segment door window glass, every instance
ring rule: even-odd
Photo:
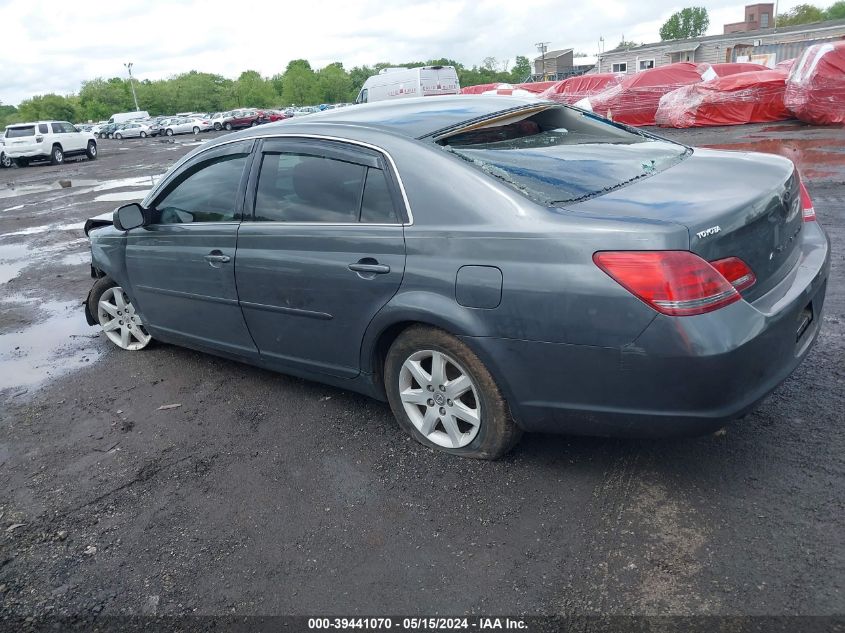
[[[345,223],[358,221],[366,167],[360,165],[323,157],[286,153],[264,154],[259,176],[255,205],[255,220],[266,221]]]
[[[49,129],[47,124],[39,124],[39,133],[44,134],[48,133]]]
[[[55,133],[62,133],[65,131],[63,128],[61,123],[51,123],[52,132]]]
[[[199,164],[193,169],[180,176],[178,183],[156,205],[154,223],[222,222],[235,220],[236,197],[247,158],[247,154],[234,154],[216,158]]]
[[[363,194],[360,221],[371,223],[396,223],[396,217],[385,173],[380,169],[368,168],[365,186]]]

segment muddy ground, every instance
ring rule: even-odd
[[[845,572],[843,505],[845,501],[845,247],[845,130],[785,124],[663,133],[694,145],[731,145],[784,153],[797,161],[807,177],[818,215],[833,241],[833,266],[820,341],[805,362],[756,412],[718,436],[666,441],[630,441],[532,435],[503,460],[493,463],[448,458],[415,444],[397,427],[386,405],[357,395],[167,345],[132,354],[113,348],[85,322],[80,305],[91,284],[82,221],[142,195],[154,178],[197,143],[197,139],[101,141],[100,160],[0,171],[0,618],[73,614],[658,614],[843,614]]]

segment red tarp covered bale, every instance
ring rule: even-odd
[[[488,84],[483,84],[465,87],[461,89],[461,94],[481,94],[484,92],[495,89],[501,83],[490,83]]]
[[[824,125],[845,123],[845,40],[832,43],[817,44],[810,46],[793,66],[787,78],[785,101],[786,107],[800,120],[811,124]]]
[[[770,70],[767,66],[760,64],[745,62],[734,62],[730,63],[717,63],[708,65],[715,72],[718,77],[723,77],[736,74],[755,71],[761,71]]]
[[[619,84],[605,90],[589,99],[592,110],[604,117],[611,115],[615,121],[635,126],[655,125],[655,114],[662,96],[682,86],[701,82],[698,66],[693,63],[681,62],[643,71],[625,76]]]
[[[775,69],[783,70],[788,73],[790,71],[796,60],[795,57],[791,59],[784,60],[779,62],[775,65]]]
[[[543,93],[545,90],[560,82],[552,81],[545,81],[541,82],[533,82],[514,84],[514,87],[528,91],[537,94]]]
[[[582,99],[595,95],[610,87],[618,84],[624,76],[616,73],[596,73],[594,74],[587,74],[569,78],[559,82],[555,82],[552,86],[539,95],[540,98],[547,99],[567,104],[574,104]]]
[[[734,74],[696,84],[681,87],[661,97],[655,120],[659,126],[681,128],[726,125],[779,121],[792,118],[784,103],[786,73],[780,70],[765,70]]]

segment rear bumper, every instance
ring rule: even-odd
[[[768,293],[752,303],[741,301],[711,313],[692,317],[657,316],[635,342],[623,348],[609,348],[489,338],[464,338],[492,369],[509,402],[515,419],[525,430],[604,436],[654,437],[703,434],[749,412],[793,372],[807,354],[819,333],[829,268],[829,242],[820,227],[815,223],[807,225],[801,258],[790,274]],[[808,309],[812,319],[798,336]]]
[[[45,147],[41,144],[37,144],[35,145],[29,145],[18,147],[12,146],[6,148],[6,155],[12,158],[48,158],[50,154],[50,147]]]

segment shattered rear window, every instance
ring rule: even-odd
[[[506,183],[527,197],[547,207],[584,200],[658,173],[683,160],[690,152],[689,148],[672,142],[656,139],[646,134],[628,130],[577,110],[561,107],[547,110],[520,120],[505,121],[498,125],[479,126],[438,141],[446,150],[469,162],[491,176]]]

